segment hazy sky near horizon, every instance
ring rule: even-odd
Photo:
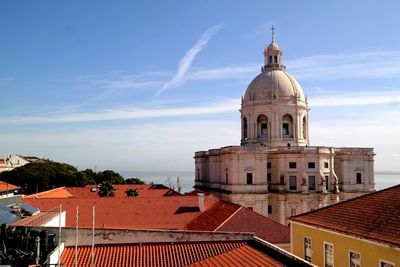
[[[240,141],[240,98],[253,78],[259,74],[263,59],[262,51],[271,41],[270,25],[276,26],[276,40],[284,51],[283,59],[289,73],[297,79],[308,97],[310,108],[310,136],[312,145],[375,147],[375,171],[400,171],[400,29],[400,1],[208,1],[103,1],[5,0],[0,2],[0,158],[10,154],[33,155],[71,164],[80,168],[112,169],[120,171],[135,170],[194,170],[194,151],[230,145],[238,145]]]

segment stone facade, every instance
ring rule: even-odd
[[[242,100],[241,113],[241,145],[195,152],[195,165],[196,171],[195,188],[214,193],[223,198],[251,208],[260,213],[285,223],[288,217],[319,207],[375,190],[373,163],[374,152],[372,148],[339,148],[319,146],[310,146],[308,120],[308,103],[302,89],[295,79],[287,73],[282,62],[282,51],[273,38],[272,43],[264,50],[265,64],[261,69],[261,73],[250,83]]]

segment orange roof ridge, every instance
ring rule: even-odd
[[[64,187],[60,187],[48,190],[33,194],[24,196],[24,200],[26,197],[27,199],[32,198],[55,198],[60,198],[71,197],[72,195],[67,191],[65,185]],[[57,194],[60,193],[62,194]]]
[[[186,225],[184,229],[187,230],[212,231],[215,231],[224,222],[236,212],[241,208],[241,206],[227,201],[219,200],[219,201],[206,210],[193,220]],[[215,197],[211,195],[207,197]]]
[[[214,232],[218,230],[220,228],[228,221],[244,207],[242,206],[240,206],[239,209],[238,209],[233,213],[224,221],[214,230]]]
[[[16,186],[7,182],[1,181],[0,182],[0,191],[11,190],[21,188],[18,186]]]

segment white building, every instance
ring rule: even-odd
[[[271,43],[264,51],[265,62],[260,74],[253,79],[242,98],[241,111],[241,145],[224,147],[195,153],[195,165],[196,171],[195,188],[214,193],[223,198],[251,208],[262,214],[284,223],[288,217],[341,200],[347,199],[375,189],[373,162],[374,153],[372,148],[361,148],[310,146],[308,121],[309,122],[307,98],[295,78],[286,72],[286,68],[282,63],[282,50],[275,41],[273,33]]]

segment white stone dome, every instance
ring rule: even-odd
[[[266,51],[282,51],[282,50],[278,44],[274,41],[270,43],[266,49]]]
[[[302,102],[306,105],[306,99],[304,95],[303,91],[301,87],[298,83],[293,76],[289,75],[285,70],[281,69],[272,69],[264,71],[255,78],[253,80],[248,87],[245,93],[243,101],[244,106],[250,105],[267,104],[288,102],[295,103],[296,100]]]

